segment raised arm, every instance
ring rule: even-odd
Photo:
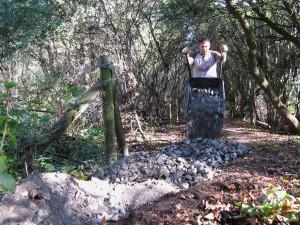
[[[220,52],[214,51],[210,51],[213,53],[214,57],[218,63],[222,63],[226,61],[227,60],[227,56],[228,46],[224,44],[221,44],[220,47]]]
[[[190,65],[194,64],[194,58],[190,56],[189,49],[190,48],[186,47],[182,50],[183,56],[184,54],[183,58],[184,64],[188,64]]]

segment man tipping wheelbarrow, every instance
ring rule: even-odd
[[[226,62],[228,47],[222,43],[220,46],[220,52],[210,50],[210,38],[204,37],[199,42],[198,48],[196,51],[189,53],[189,48],[185,47],[182,51],[184,54],[184,63],[188,65],[190,79],[186,82],[185,89],[185,100],[184,115],[188,123],[188,137],[193,138],[203,137],[206,138],[214,138],[218,136],[222,130],[224,121],[225,101],[224,85],[222,77],[222,63]],[[217,69],[217,63],[221,63],[220,73],[218,78]]]

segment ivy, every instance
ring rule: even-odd
[[[255,217],[259,219],[259,220],[268,224],[279,223],[285,223],[283,224],[294,222],[300,222],[299,218],[300,210],[300,198],[297,198],[289,194],[284,190],[271,189],[273,190],[267,190],[265,198],[262,202],[244,203],[241,206],[241,210],[246,217]]]

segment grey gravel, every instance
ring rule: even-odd
[[[59,173],[46,173],[31,176],[18,185],[15,192],[7,194],[0,198],[0,225],[30,225],[34,224],[65,225],[95,225],[101,223],[105,219],[111,221],[116,221],[125,216],[129,210],[137,208],[144,204],[152,202],[169,193],[175,193],[183,189],[187,189],[196,182],[201,180],[212,179],[218,171],[220,166],[229,161],[248,153],[251,149],[244,145],[221,140],[199,138],[199,139],[188,140],[178,144],[173,144],[156,151],[146,152],[137,152],[95,172],[94,176],[88,181],[79,180],[67,174]]]
[[[115,162],[111,165],[98,170],[94,175],[100,179],[108,179],[112,182],[116,183],[137,182],[141,182],[150,179],[163,179],[182,188],[187,188],[194,184],[200,180],[211,179],[216,172],[218,167],[229,161],[248,153],[250,149],[248,146],[223,140],[200,138],[188,140],[178,144],[173,144],[156,151],[146,152],[136,152],[129,156]]]

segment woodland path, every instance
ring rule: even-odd
[[[277,186],[289,191],[293,191],[293,196],[300,196],[299,170],[300,166],[300,136],[272,134],[268,131],[257,128],[252,128],[248,123],[236,120],[227,120],[224,129],[222,136],[220,138],[249,145],[254,149],[243,158],[239,158],[229,163],[222,167],[222,173],[205,183],[200,183],[186,190],[165,196],[158,201],[152,204],[146,204],[131,213],[125,220],[114,223],[102,223],[113,225],[144,225],[148,224],[159,225],[212,224],[263,224],[254,218],[246,220],[234,221],[229,219],[225,223],[223,219],[232,215],[239,214],[235,206],[235,202],[243,202],[246,198],[251,199],[255,199],[259,197],[263,191]],[[186,130],[184,125],[179,125],[171,127],[159,129],[151,139],[156,145],[161,145],[179,142],[185,139]]]

